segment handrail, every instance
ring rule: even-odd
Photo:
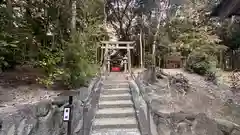
[[[147,115],[146,119],[147,118],[146,120],[148,124],[148,135],[152,135],[151,128],[151,120],[150,122],[151,118],[151,109],[152,111],[151,106],[151,100],[147,97],[149,96],[146,96],[143,92],[142,87],[140,85],[140,80],[139,82],[138,77],[135,77],[135,76],[131,71],[130,74],[132,78],[135,82],[137,86],[139,89],[139,95],[137,96],[141,96],[146,104],[147,106]]]

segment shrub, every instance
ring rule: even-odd
[[[215,83],[213,84],[217,84],[217,76],[215,71],[208,71],[205,75],[205,81],[209,81]]]
[[[178,91],[183,92],[184,90],[184,93],[188,92],[190,87],[189,81],[187,77],[186,77],[181,73],[179,73],[174,76],[170,76],[169,81],[170,86],[175,86],[175,87]]]
[[[146,68],[147,68],[153,64],[152,59],[152,54],[149,52],[147,52],[144,57],[146,58],[144,58],[145,60],[145,64]]]
[[[80,87],[86,84],[89,79],[96,74],[98,67],[96,63],[96,47],[99,41],[105,38],[105,32],[100,28],[98,23],[90,25],[83,30],[72,35],[72,39],[68,42],[63,45],[65,48],[58,51],[54,52],[50,50],[46,50],[46,52],[42,52],[43,54],[43,58],[39,64],[45,71],[47,75],[45,78],[39,79],[39,82],[43,83],[44,85],[51,86],[56,82],[59,82],[70,89]]]
[[[186,62],[185,67],[186,70],[192,72],[196,73],[200,75],[204,75],[211,69],[212,65],[211,61],[208,55],[205,54],[200,52],[191,52]]]
[[[92,76],[96,74],[98,67],[98,66],[95,62],[95,56],[96,56],[95,52],[95,48],[97,44],[97,41],[93,42],[91,39],[93,34],[85,32],[80,32],[75,34],[75,35],[70,43],[68,43],[68,47],[65,52],[64,59],[64,72],[63,79],[65,84],[71,88],[79,87],[85,84],[87,80],[91,78]]]

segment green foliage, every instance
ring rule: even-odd
[[[71,19],[74,15],[72,11],[72,1],[68,0],[64,1],[60,0],[30,1],[22,0],[24,1],[7,1],[0,3],[0,69],[5,70],[12,68],[18,64],[30,63],[38,68],[40,67],[45,72],[44,76],[38,79],[39,83],[46,85],[47,87],[51,87],[56,82],[61,82],[70,88],[77,87],[85,83],[88,78],[95,74],[97,66],[95,62],[97,43],[104,38],[105,38],[106,34],[101,26],[104,18],[104,1],[100,0],[85,0],[77,1],[76,8],[76,29],[77,33],[75,35],[71,31]]]
[[[192,52],[189,56],[186,62],[185,69],[188,71],[196,73],[201,75],[205,75],[211,68],[211,62],[209,57],[205,53],[197,52]]]
[[[64,68],[65,70],[63,78],[64,81],[67,86],[76,87],[78,87],[85,84],[86,83],[85,81],[97,73],[97,66],[95,62],[95,49],[97,45],[96,42],[94,42],[90,39],[93,38],[91,33],[94,33],[94,31],[85,31],[87,32],[82,32],[78,33],[73,37],[72,41],[68,44],[68,48],[65,52],[65,57]]]
[[[217,80],[218,82],[217,78],[218,80],[216,73],[216,71],[208,71],[205,75],[205,80],[207,81],[214,82],[212,83],[217,84]]]
[[[61,62],[63,61],[63,57],[64,55],[63,50],[56,50],[54,51],[48,48],[48,49],[41,50],[41,60],[36,62],[36,65],[34,66],[40,67],[45,71],[46,75],[44,78],[39,78],[38,81],[39,83],[44,85],[48,87],[51,87],[54,83],[55,81],[59,79],[60,76],[64,74],[64,69],[60,67]]]
[[[168,23],[165,26],[165,30],[168,34],[171,44],[170,42],[171,51],[175,51],[180,52],[184,56],[188,58],[185,64],[185,69],[191,72],[194,72],[201,75],[207,75],[212,76],[212,71],[216,66],[217,60],[216,58],[221,51],[222,51],[228,48],[220,43],[222,43],[220,38],[216,32],[217,27],[213,21],[208,16],[209,12],[207,9],[208,5],[205,3],[200,1],[196,1],[196,3],[192,3],[191,1],[187,1],[190,2],[178,9],[176,15],[170,18]]]
[[[146,52],[145,56],[144,60],[145,58],[145,64],[147,67],[152,65],[153,64],[152,59],[152,54],[148,52]]]
[[[100,40],[105,39],[106,34],[100,26],[100,24],[96,19],[95,23],[92,23],[86,27],[83,31],[75,33],[70,41],[65,43],[66,48],[64,50],[55,50],[55,53],[51,51],[47,50],[46,52],[41,52],[43,55],[43,59],[40,63],[41,67],[45,70],[48,76],[40,80],[40,82],[46,85],[52,85],[56,81],[60,81],[66,86],[70,89],[73,88],[79,87],[86,84],[86,83],[91,77],[95,75],[98,70],[98,66],[96,62],[96,48]]]

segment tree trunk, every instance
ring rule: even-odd
[[[143,32],[143,67],[145,67],[145,44],[146,46],[145,34]]]
[[[13,26],[13,19],[12,21],[13,17],[13,13],[12,0],[7,0],[7,9],[8,15],[10,19],[9,24],[9,28],[12,28]]]
[[[76,7],[76,0],[72,0],[72,4],[71,2],[72,6],[72,15],[71,28],[72,36],[76,31],[76,18],[77,14]]]
[[[159,31],[160,27],[161,17],[159,17],[159,19],[157,27],[157,31],[154,36],[154,40],[152,48],[152,63],[155,68],[156,65],[156,44],[157,36],[159,35]]]
[[[156,62],[156,50],[157,38],[159,34],[160,30],[161,22],[163,18],[163,15],[166,14],[166,9],[168,8],[169,2],[168,0],[164,1],[166,2],[164,6],[159,8],[161,8],[159,19],[158,18],[157,30],[154,36],[154,39],[152,49],[152,62],[153,66],[152,68],[154,69],[152,69],[154,72],[155,74]],[[154,75],[152,79],[153,81],[156,80],[156,75]]]
[[[143,47],[142,38],[143,32],[141,27],[140,36],[140,67],[143,68]]]
[[[106,10],[107,0],[104,0],[104,24],[107,29],[107,14]]]
[[[163,6],[162,8],[160,5],[161,10],[160,8],[160,15],[158,21],[157,30],[154,36],[154,40],[152,48],[152,57],[153,65],[155,68],[156,64],[156,41],[160,31],[161,22],[163,18],[163,15],[168,13],[166,12],[168,8],[169,4],[169,0],[166,0],[164,5]]]

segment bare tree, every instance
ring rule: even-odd
[[[134,1],[132,0],[107,0],[106,5],[107,20],[113,27],[116,31],[117,35],[118,35],[120,40],[130,40],[129,38],[131,34],[130,33],[132,24],[134,23],[134,20],[136,16]]]

